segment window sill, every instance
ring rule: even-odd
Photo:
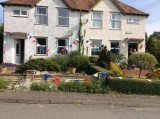
[[[131,23],[127,22],[127,24],[139,25],[141,24],[139,23]]]
[[[48,56],[48,54],[34,54],[34,56]]]
[[[111,28],[108,30],[119,30],[119,31],[123,29],[115,29]]]
[[[14,15],[11,17],[17,17],[24,18],[28,18],[28,16],[14,16]]]
[[[37,25],[48,26],[48,24],[39,24],[35,23],[34,25]]]
[[[96,28],[92,27],[89,29],[93,29],[102,30],[104,28]]]
[[[55,25],[58,27],[69,27],[69,25]]]

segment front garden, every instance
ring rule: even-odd
[[[87,57],[82,55],[77,52],[73,52],[67,56],[60,56],[52,57],[47,59],[39,58],[35,59],[31,59],[27,62],[21,66],[17,66],[15,72],[18,74],[22,74],[25,80],[21,80],[14,82],[7,81],[3,78],[0,78],[0,91],[41,91],[63,91],[68,92],[91,93],[99,93],[103,94],[106,93],[115,92],[129,94],[143,94],[156,95],[160,95],[160,70],[157,66],[157,62],[155,58],[151,55],[147,53],[137,53],[130,56],[127,65],[119,60],[123,58],[122,56],[116,57],[108,51],[106,47],[103,47],[102,50],[98,56]],[[127,69],[129,64],[129,68],[133,68],[133,65],[136,69],[138,68],[140,72],[138,76],[125,76],[125,75],[122,69]],[[141,77],[141,73],[144,69],[148,70],[152,70],[152,72],[146,76]],[[5,68],[4,64],[1,68]],[[36,78],[37,75],[41,78]],[[12,66],[16,67],[13,63]],[[30,74],[25,74],[28,73]]]

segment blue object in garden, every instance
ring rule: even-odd
[[[80,84],[80,80],[74,80],[74,83],[78,84],[79,82]]]
[[[45,82],[47,79],[48,79],[50,75],[49,74],[45,74],[44,77]]]
[[[106,78],[107,74],[106,72],[102,72],[101,76],[102,74],[102,78]]]
[[[155,81],[159,83],[160,83],[160,80]]]

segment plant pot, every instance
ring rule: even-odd
[[[0,69],[0,73],[5,73],[7,71],[7,67],[1,67]]]
[[[75,74],[76,70],[76,68],[75,67],[71,67],[70,69],[69,67],[69,70],[71,74]]]

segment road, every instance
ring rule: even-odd
[[[0,103],[0,119],[159,119],[160,117],[160,109],[158,108],[137,108],[117,107],[107,107],[101,106],[73,105],[54,105],[36,104],[38,105],[32,104],[10,104]]]

